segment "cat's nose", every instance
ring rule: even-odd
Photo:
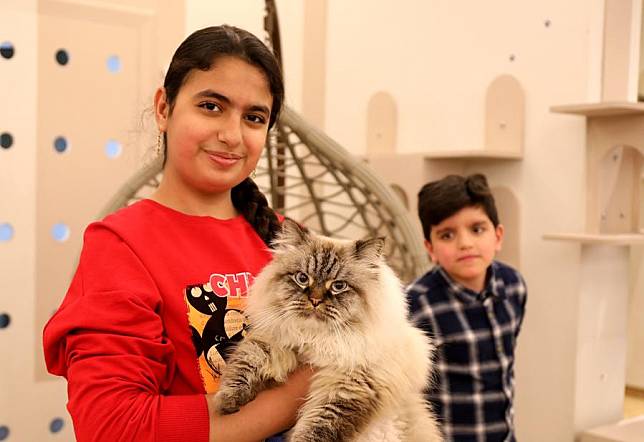
[[[322,299],[313,297],[309,297],[310,301],[314,307],[317,307],[322,301]]]

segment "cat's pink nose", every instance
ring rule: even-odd
[[[317,298],[309,298],[313,306],[316,307],[322,302],[322,300]]]

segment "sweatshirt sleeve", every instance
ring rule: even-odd
[[[110,441],[165,442],[184,441],[207,442],[210,428],[205,394],[179,396],[166,394],[174,376],[175,366],[174,346],[165,334],[160,314],[164,306],[156,285],[142,263],[126,243],[101,223],[91,225],[85,234],[84,245],[76,275],[60,308],[47,324],[44,331],[44,349],[47,366],[51,373],[66,377],[68,381],[68,409],[72,417],[78,441]]]

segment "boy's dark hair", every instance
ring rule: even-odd
[[[183,41],[174,54],[164,80],[166,99],[172,112],[179,91],[192,71],[196,69],[206,71],[216,64],[219,58],[229,56],[238,58],[258,68],[265,74],[272,98],[272,106],[268,125],[269,129],[275,124],[284,100],[284,87],[282,74],[278,61],[268,47],[250,32],[228,25],[222,25],[205,28],[194,32]],[[234,206],[247,220],[266,244],[270,245],[280,228],[277,216],[269,206],[267,200],[254,181],[249,177],[233,188],[231,192]],[[167,140],[164,132],[163,164],[167,156]]]
[[[486,177],[482,174],[474,174],[466,177],[458,175],[448,175],[442,179],[425,184],[418,193],[418,213],[422,226],[425,238],[430,241],[431,227],[439,224],[465,207],[477,206],[483,209],[495,227],[499,224],[498,216],[494,198],[488,185]]]

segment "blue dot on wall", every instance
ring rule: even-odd
[[[59,418],[55,418],[51,421],[50,426],[50,430],[52,433],[56,433],[62,430],[64,423],[63,419]]]
[[[115,140],[111,139],[106,142],[105,147],[105,153],[107,157],[112,159],[116,158],[120,155],[122,151],[122,147],[120,143]]]
[[[4,132],[0,135],[0,146],[5,149],[6,149],[10,148],[13,144],[13,137],[10,133]]]
[[[2,441],[6,439],[9,435],[10,432],[8,427],[3,425],[1,426],[0,427],[0,441]]]
[[[10,41],[7,41],[0,43],[0,54],[3,58],[8,59],[12,58],[15,54],[15,50],[13,45]]]
[[[58,63],[63,66],[67,65],[70,59],[70,57],[68,53],[65,49],[60,49],[55,53],[55,58]]]
[[[14,230],[11,224],[7,223],[4,223],[0,224],[0,242],[4,242],[8,241],[12,239],[14,234]]]
[[[66,151],[67,150],[69,146],[66,138],[61,136],[55,138],[54,143],[54,148],[58,153],[62,153]]]
[[[8,327],[11,321],[11,319],[9,315],[5,313],[1,313],[3,314],[0,314],[0,329]]]
[[[106,61],[108,71],[112,73],[119,73],[121,70],[121,61],[119,56],[115,55],[112,55],[107,58],[107,63]]]
[[[53,239],[59,242],[64,242],[69,238],[70,234],[70,229],[66,224],[62,223],[57,223],[52,226],[51,230],[51,234]]]

